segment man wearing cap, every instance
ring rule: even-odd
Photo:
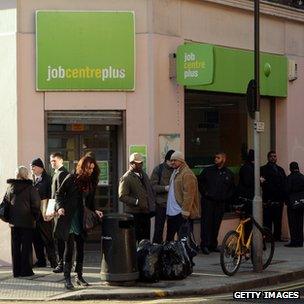
[[[126,206],[125,211],[134,215],[134,222],[136,239],[139,243],[143,239],[150,239],[150,219],[151,215],[155,210],[155,196],[147,174],[142,170],[143,164],[143,156],[139,153],[134,153],[130,155],[129,162],[129,170],[121,177],[118,190],[119,198]]]
[[[194,174],[185,162],[183,154],[179,151],[175,151],[171,156],[171,164],[174,170],[171,176],[168,195],[166,212],[167,216],[167,241],[172,241],[176,233],[178,233],[183,223],[188,219],[193,219],[200,216],[199,207],[199,196],[197,180]]]
[[[45,247],[48,259],[52,268],[55,268],[57,265],[55,250],[55,245],[53,237],[53,223],[50,221],[46,221],[45,214],[47,206],[48,199],[51,198],[51,179],[44,169],[44,165],[41,159],[37,158],[31,162],[31,169],[33,176],[33,186],[38,190],[40,197],[41,202],[40,205],[41,215],[39,220],[37,221],[33,242],[37,260],[34,267],[46,267],[46,260],[44,250]]]
[[[172,154],[174,153],[174,150],[169,150],[166,154],[163,162],[159,165],[155,167],[150,178],[153,189],[156,194],[156,199],[155,222],[155,228],[153,240],[153,243],[157,243],[159,244],[163,242],[163,232],[164,226],[166,219],[166,211],[167,199],[169,188],[169,183],[173,170],[170,159]]]

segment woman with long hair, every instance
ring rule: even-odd
[[[77,165],[75,173],[67,176],[60,187],[57,191],[55,196],[56,202],[56,209],[58,216],[55,221],[55,238],[65,241],[64,268],[65,287],[68,289],[73,289],[74,287],[71,281],[71,275],[72,261],[74,250],[74,241],[76,244],[76,265],[75,270],[76,274],[76,284],[83,286],[88,286],[89,284],[84,280],[83,275],[84,241],[86,236],[86,232],[83,226],[84,206],[85,206],[95,212],[100,219],[104,214],[100,211],[96,210],[94,203],[94,199],[100,171],[95,159],[87,155],[80,159]]]
[[[9,224],[11,228],[12,267],[14,277],[25,277],[34,275],[32,268],[32,244],[34,229],[36,225],[36,221],[39,219],[40,213],[40,198],[37,190],[32,185],[32,180],[29,179],[29,173],[26,167],[20,165],[16,172],[16,179],[8,179],[7,182],[9,185],[5,195],[10,204],[9,211]]]

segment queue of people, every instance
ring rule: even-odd
[[[89,208],[101,219],[104,214],[95,208],[94,198],[99,176],[99,168],[95,159],[88,155],[80,159],[73,174],[69,174],[63,166],[63,156],[60,152],[51,154],[50,159],[51,166],[55,170],[52,180],[45,170],[43,162],[40,158],[35,159],[30,163],[33,179],[29,179],[29,170],[23,166],[18,167],[16,178],[6,181],[9,185],[4,198],[9,202],[9,224],[11,228],[12,258],[13,277],[24,277],[34,275],[33,267],[47,267],[46,256],[55,273],[64,272],[65,285],[66,289],[74,289],[71,279],[72,260],[74,253],[74,241],[76,245],[76,264],[75,268],[76,276],[75,283],[82,286],[89,286],[83,276],[84,242],[87,234],[84,225],[84,208]],[[54,211],[57,216],[47,216],[46,212],[48,201],[51,197],[56,200]],[[33,266],[32,243],[34,247],[37,260]]]
[[[33,244],[37,260],[33,267],[45,267],[48,261],[54,273],[63,273],[67,290],[74,288],[71,278],[74,250],[74,244],[76,244],[76,285],[89,286],[83,275],[84,245],[86,234],[83,224],[84,208],[90,208],[100,219],[104,214],[95,208],[94,199],[100,172],[95,159],[89,155],[82,157],[77,164],[75,172],[71,174],[63,167],[63,157],[61,153],[51,153],[50,163],[55,172],[52,178],[46,173],[43,161],[38,157],[30,163],[33,179],[29,179],[29,173],[26,167],[20,166],[16,173],[16,177],[7,181],[9,185],[5,197],[10,203],[10,215],[9,224],[11,228],[13,277],[33,276],[32,249]],[[227,204],[240,197],[252,203],[254,195],[254,150],[249,150],[245,163],[240,169],[238,186],[235,186],[234,175],[226,166],[227,155],[223,152],[215,153],[214,164],[205,168],[197,178],[185,161],[184,155],[179,151],[169,150],[165,156],[164,162],[155,167],[150,178],[143,170],[144,159],[140,153],[134,153],[129,156],[129,170],[120,178],[118,192],[119,200],[125,204],[125,212],[133,214],[136,242],[150,238],[151,217],[155,217],[154,244],[172,240],[179,235],[182,227],[186,224],[193,228],[193,219],[201,218],[201,240],[200,245],[202,253],[219,252],[217,239],[220,227]],[[291,240],[287,247],[303,247],[304,176],[300,172],[298,164],[294,161],[290,165],[290,175],[286,177],[284,169],[277,165],[277,156],[274,150],[267,154],[268,163],[260,168],[260,179],[263,192],[264,225],[272,231],[276,241],[281,241],[282,217],[283,203],[287,204],[288,217]],[[56,218],[45,216],[49,198],[55,200]],[[251,215],[252,205],[248,204],[246,212]],[[165,222],[167,226],[164,236]]]

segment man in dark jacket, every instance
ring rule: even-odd
[[[150,179],[153,189],[156,194],[155,224],[155,228],[153,240],[153,243],[159,243],[159,244],[163,242],[163,232],[164,226],[166,219],[166,209],[170,178],[174,169],[172,168],[170,159],[172,154],[174,153],[174,150],[169,150],[165,156],[164,162],[154,168]]]
[[[55,200],[56,191],[58,190],[62,183],[69,173],[63,165],[63,155],[59,152],[55,152],[57,153],[52,153],[50,156],[50,161],[51,167],[55,170],[54,174],[52,178],[52,185],[51,198]],[[52,271],[55,273],[59,273],[63,272],[64,250],[65,252],[65,243],[63,240],[59,239],[57,240],[58,258],[58,263],[57,267]]]
[[[37,222],[36,229],[34,235],[34,240],[33,242],[37,259],[37,261],[34,266],[37,267],[46,267],[46,260],[44,250],[45,247],[47,256],[51,266],[54,269],[57,265],[57,261],[55,251],[55,245],[53,235],[53,221],[46,221],[45,213],[46,211],[48,200],[51,196],[51,179],[44,169],[44,165],[41,159],[37,158],[31,162],[31,169],[34,177],[33,186],[38,190],[40,197],[41,201],[40,206],[41,214],[40,218]]]
[[[271,151],[267,154],[268,162],[266,165],[262,166],[260,170],[261,176],[261,180],[263,193],[264,219],[264,225],[270,229],[273,233],[274,237],[276,241],[281,241],[281,233],[282,221],[283,205],[286,200],[286,175],[284,169],[276,164],[277,162],[277,156],[275,151]],[[271,227],[274,226],[274,229]]]
[[[303,207],[298,207],[300,208],[295,207],[295,202],[298,202],[304,199],[304,175],[300,173],[299,166],[297,162],[290,162],[290,170],[291,174],[287,178],[287,187],[288,201],[287,206],[288,222],[290,233],[290,243],[283,246],[290,247],[303,247],[303,214],[304,212]]]
[[[251,215],[252,213],[252,201],[254,197],[254,152],[251,148],[247,154],[245,163],[241,166],[239,173],[238,195],[240,199],[240,200],[244,199],[246,215]]]
[[[254,177],[254,150],[250,149],[247,154],[245,163],[241,167],[239,173],[239,182],[237,191],[239,203],[244,204],[243,211],[245,212],[244,216],[247,217],[252,215],[252,204],[254,196],[254,188],[255,184]],[[245,240],[247,240],[252,230],[252,222],[247,222],[245,226]]]
[[[234,195],[234,174],[225,166],[226,158],[226,154],[222,152],[215,154],[215,165],[208,167],[202,171],[198,178],[199,188],[201,195],[201,249],[204,254],[209,254],[210,251],[219,252],[217,239],[219,230],[225,210],[225,203]]]
[[[119,185],[119,198],[126,206],[126,212],[130,213],[134,216],[134,220],[136,239],[139,243],[143,239],[150,239],[150,220],[151,214],[155,212],[155,198],[154,194],[149,178],[146,173],[142,170],[143,164],[143,156],[139,153],[134,153],[130,155],[129,162],[130,163],[129,170],[121,177]]]

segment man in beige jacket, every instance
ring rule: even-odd
[[[185,221],[189,219],[193,219],[199,217],[200,213],[199,206],[199,196],[197,178],[185,162],[183,154],[179,151],[175,151],[171,157],[172,166],[174,169],[170,181],[166,212],[167,216],[167,241],[173,241],[175,234],[179,232],[180,228]]]

